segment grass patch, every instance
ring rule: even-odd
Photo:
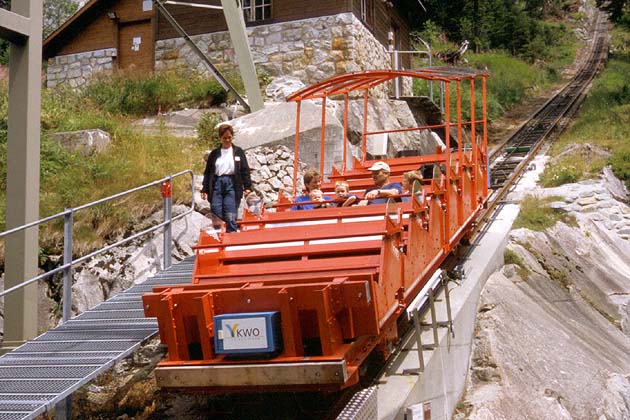
[[[539,183],[543,186],[548,188],[576,182],[581,180],[593,178],[601,171],[607,162],[606,158],[597,158],[589,160],[585,160],[579,151],[574,153],[569,153],[556,160],[552,164],[548,164],[540,176]]]
[[[197,174],[203,170],[202,156],[208,145],[193,139],[176,138],[163,131],[155,136],[147,136],[131,127],[131,115],[143,112],[153,113],[157,107],[177,107],[177,101],[196,101],[197,106],[204,106],[203,101],[214,101],[213,92],[202,78],[190,78],[188,93],[177,92],[176,100],[167,103],[162,101],[181,80],[177,78],[167,79],[163,76],[153,76],[149,79],[124,81],[117,75],[107,79],[99,79],[83,91],[77,92],[67,88],[44,89],[42,93],[40,191],[40,217],[45,217],[148,183],[185,169],[193,169]],[[138,222],[163,207],[159,186],[155,187],[76,213],[74,229],[75,255],[82,254],[133,231]],[[97,155],[85,156],[64,149],[49,137],[49,132],[101,128],[111,135],[111,143],[106,151]],[[40,247],[44,254],[60,252],[64,221],[60,219],[41,226]],[[0,162],[6,162],[7,85],[0,83]],[[190,202],[190,179],[184,176],[176,179],[173,186],[174,202]],[[5,230],[6,199],[6,165],[0,164],[0,231]],[[135,92],[148,90],[140,100]],[[164,81],[166,85],[158,88],[156,81]],[[116,102],[126,111],[120,112],[116,109]]]
[[[191,167],[198,173],[201,169],[201,156],[205,148],[193,139],[183,139],[163,134],[155,137],[145,136],[127,127],[119,126],[112,134],[112,145],[102,154],[84,157],[67,152],[48,139],[42,140],[54,153],[43,159],[41,179],[40,214],[43,217],[115,194],[153,181]],[[138,222],[152,213],[161,209],[163,205],[159,185],[77,213],[75,217],[75,252],[82,253],[131,232]],[[64,231],[59,229],[59,222],[43,227],[44,243],[40,244],[44,249],[57,250]],[[180,177],[174,183],[174,201],[190,202],[189,188],[190,182],[189,177]]]
[[[565,271],[557,269],[553,267],[545,267],[550,277],[550,279],[564,289],[569,290],[572,283],[570,280],[568,275]]]
[[[630,72],[630,32],[619,29],[613,30],[612,53],[605,69],[595,81],[573,124],[555,141],[550,151],[551,156],[560,154],[570,143],[590,143],[611,151],[612,155],[604,161],[596,160],[579,163],[575,160],[569,163],[570,159],[558,166],[566,166],[568,169],[555,171],[559,178],[572,176],[579,180],[587,177],[591,177],[599,172],[604,164],[610,164],[615,175],[624,181],[630,189],[630,144],[627,140],[630,136],[630,80],[628,76]],[[554,179],[554,170],[550,170],[546,180]],[[569,171],[568,166],[583,165]],[[568,172],[563,175],[558,172]]]
[[[179,73],[157,73],[153,75],[140,77],[122,72],[113,75],[97,78],[83,89],[83,96],[92,102],[98,104],[107,113],[135,116],[147,115],[179,109],[189,106],[205,107],[225,102],[227,98],[227,93],[215,79],[194,73],[189,74]]]
[[[568,214],[562,210],[555,210],[549,207],[549,203],[561,200],[557,197],[553,197],[541,198],[536,196],[528,195],[522,200],[519,213],[513,225],[513,230],[522,227],[535,231],[541,231],[554,226],[559,220],[571,226],[578,226],[574,216]]]
[[[515,251],[506,248],[504,251],[504,265],[513,264],[517,266],[517,273],[521,279],[525,280],[525,281],[529,279],[530,272],[521,258]]]

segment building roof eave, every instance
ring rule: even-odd
[[[54,56],[58,49],[63,43],[64,39],[69,34],[69,30],[83,21],[104,12],[104,6],[107,2],[107,0],[89,0],[84,6],[79,9],[67,20],[44,40],[42,46],[42,51],[44,59]]]

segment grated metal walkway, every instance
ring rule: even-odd
[[[62,325],[39,336],[0,358],[0,420],[23,420],[32,419],[49,410],[76,390],[112,366],[117,361],[132,353],[144,342],[158,333],[156,318],[145,318],[141,298],[142,294],[151,291],[154,286],[190,283],[195,257],[189,257],[142,283],[132,287]]]

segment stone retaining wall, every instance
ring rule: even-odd
[[[391,58],[387,50],[351,12],[337,15],[253,27],[247,29],[251,50],[256,67],[273,77],[284,76],[293,76],[308,85],[338,74],[371,69],[391,69]],[[199,58],[185,43],[184,38],[175,38],[156,42],[156,71],[165,71],[185,68],[207,73],[206,67]],[[207,55],[214,65],[222,71],[236,71],[236,59],[228,31],[199,35],[191,37]],[[373,96],[385,96],[385,87],[372,91]]]
[[[338,74],[373,69],[391,69],[391,58],[388,51],[352,13],[335,15],[247,28],[250,46],[256,68],[272,77],[292,76],[309,85]],[[67,83],[73,87],[81,87],[95,73],[110,73],[115,67],[116,48],[58,56],[48,60],[47,79],[48,88]],[[209,74],[205,64],[186,44],[183,37],[156,41],[155,48],[155,72],[184,69]],[[238,72],[237,62],[228,31],[198,35],[191,37],[217,68],[224,72]],[[388,95],[388,86],[383,85],[370,91],[372,96],[383,97]],[[410,96],[411,86],[410,80],[404,80],[402,94]]]
[[[73,87],[79,87],[83,85],[94,75],[98,73],[111,73],[114,67],[114,62],[116,55],[116,48],[104,49],[53,57],[48,60],[47,75],[46,73],[47,85],[49,88],[64,84],[68,84]]]

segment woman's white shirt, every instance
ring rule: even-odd
[[[230,147],[227,149],[220,148],[221,154],[217,159],[215,163],[215,176],[228,175],[234,175],[234,162],[233,149],[234,148]]]

